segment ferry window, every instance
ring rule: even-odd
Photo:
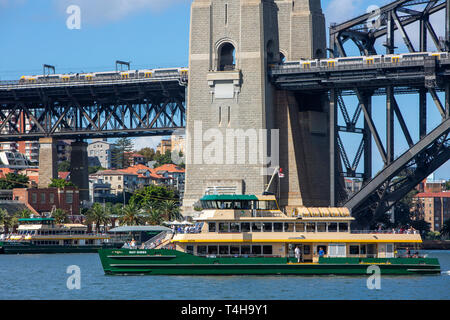
[[[245,223],[241,223],[241,232],[250,232],[250,223],[248,222],[243,222]]]
[[[298,232],[305,232],[305,224],[303,223],[295,223],[295,231]]]
[[[192,245],[188,245],[187,247],[186,245],[186,253],[191,254],[195,253],[194,252],[194,247]]]
[[[249,246],[241,246],[241,254],[245,255],[246,254],[250,254],[251,251],[251,247]]]
[[[310,223],[306,223],[306,232],[315,232],[315,223],[309,222]]]
[[[284,231],[287,232],[294,232],[294,223],[284,223]]]
[[[274,232],[283,232],[283,223],[274,223],[273,228],[274,228]]]
[[[208,224],[208,228],[209,232],[216,232],[216,224],[215,222],[211,222],[209,223]]]
[[[350,245],[349,248],[349,254],[354,255],[359,255],[359,245]]]
[[[252,225],[252,232],[261,232],[262,230],[262,226],[260,222],[253,222]]]
[[[263,254],[266,255],[272,255],[272,246],[270,245],[264,245],[263,248]]]
[[[219,223],[219,232],[229,232],[229,223]]]
[[[239,232],[239,223],[230,223],[230,232],[237,233]]]
[[[197,254],[200,255],[206,255],[207,251],[207,247],[205,246],[197,246]]]
[[[272,232],[272,223],[270,222],[264,222],[263,225],[263,231],[266,232]]]
[[[339,232],[348,232],[348,223],[339,223]]]
[[[258,245],[258,246],[255,245],[251,247],[252,251],[252,254],[255,255],[260,255],[262,251],[261,250],[261,246]]]
[[[317,246],[317,255],[319,252],[321,248],[323,250],[325,255],[327,254],[327,246]]]
[[[309,245],[304,245],[303,247],[303,251],[304,255],[308,255],[311,254],[311,246]]]
[[[337,223],[333,222],[334,223],[329,223],[328,226],[328,231],[331,232],[337,232]]]
[[[208,248],[208,254],[217,254],[218,252],[218,248],[217,246],[213,246],[209,245]]]
[[[228,255],[230,250],[229,251],[229,247],[228,245],[226,246],[219,246],[219,254],[224,255]]]
[[[317,223],[317,231],[320,232],[326,232],[326,223],[320,222],[321,223]]]
[[[240,253],[240,247],[238,246],[230,246],[230,254],[235,255],[239,255]]]
[[[361,245],[360,248],[360,254],[365,255],[367,251],[366,249],[366,245]]]

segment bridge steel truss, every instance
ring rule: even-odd
[[[349,208],[354,216],[366,215],[367,221],[371,217],[385,213],[398,201],[402,199],[409,191],[450,158],[450,147],[448,137],[450,126],[450,59],[441,60],[431,57],[420,61],[412,61],[389,64],[330,67],[320,67],[308,69],[276,68],[271,71],[272,82],[280,89],[294,91],[300,94],[322,93],[329,95],[330,105],[330,191],[331,205],[343,205]],[[396,96],[402,94],[414,94],[419,97],[419,142],[414,142],[409,128],[400,109]],[[430,132],[427,132],[427,96],[432,97],[435,106],[442,118],[442,122]],[[409,147],[408,151],[396,159],[394,151],[394,123],[396,117],[402,133]],[[361,140],[354,159],[349,159],[346,147],[340,135],[343,132],[361,135]],[[344,177],[362,178],[364,188],[349,199],[342,185]],[[372,145],[373,141],[385,165],[381,171],[372,179]],[[382,141],[380,133],[373,118],[373,113],[386,112],[386,140]],[[354,113],[350,114],[344,99],[345,96],[353,96],[358,103]],[[385,96],[385,103],[374,106],[371,99],[375,96]],[[356,125],[361,117],[365,118],[363,128]],[[363,172],[357,172],[361,161],[363,161]],[[338,122],[340,113],[344,124]]]
[[[33,140],[46,137],[52,137],[58,139],[81,139],[135,136],[170,135],[176,130],[185,128],[185,116],[186,112],[185,99],[186,83],[179,78],[160,79],[119,80],[111,81],[80,81],[73,83],[46,83],[21,85],[17,83],[0,84],[0,129],[2,141]]]
[[[386,38],[383,44],[386,48],[386,54],[394,54],[396,49],[395,45],[394,32],[398,30],[409,52],[426,52],[428,43],[429,35],[438,51],[450,51],[450,0],[398,0],[384,6],[379,9],[338,25],[332,25],[330,28],[330,47],[329,49],[334,57],[346,57],[347,55],[344,45],[347,41],[353,42],[358,48],[361,55],[377,55],[375,44],[378,39]],[[430,16],[438,12],[445,11],[445,35],[442,39],[438,38],[435,29],[430,20]],[[416,22],[419,22],[419,47],[415,47],[406,29],[406,27]]]

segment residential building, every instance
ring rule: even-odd
[[[22,154],[18,152],[14,151],[0,151],[0,160],[2,164],[13,168],[25,168],[30,166],[30,163],[28,159]]]
[[[184,194],[185,176],[185,169],[178,166],[174,164],[166,164],[161,166],[154,169],[155,173],[159,175],[169,179],[167,184],[175,188],[179,193],[182,199]]]
[[[169,177],[165,177],[156,173],[156,169],[150,168],[142,164],[138,164],[121,171],[123,171],[137,175],[137,187],[139,188],[147,186],[154,184],[167,184],[170,179]]]
[[[93,139],[91,144],[90,142],[87,149],[88,153],[88,160],[89,166],[99,166],[105,169],[111,169],[112,165],[112,155],[111,155],[113,147],[112,143],[108,143],[106,139]]]
[[[421,210],[420,214],[426,222],[430,223],[431,231],[440,231],[445,221],[450,218],[450,192],[436,192],[434,193],[428,192],[416,194],[415,199],[419,202]]]
[[[62,209],[70,215],[79,215],[79,190],[72,187],[68,187],[64,189],[52,188],[25,188],[13,189],[13,200],[21,202],[31,207],[40,214],[47,214],[56,209]]]
[[[171,138],[171,148],[172,152],[174,150],[178,152],[182,152],[184,156],[185,152],[185,147],[186,143],[185,138],[183,135],[172,135]]]
[[[172,149],[172,139],[162,139],[160,143],[159,143],[157,147],[156,152],[159,152],[160,154],[164,154],[168,151],[171,151]]]
[[[74,141],[70,140],[58,140],[56,143],[57,155],[58,163],[65,161],[69,161],[70,163],[71,151],[71,143]]]
[[[94,175],[90,175],[89,180],[89,188],[90,202],[93,203],[100,203],[113,202],[116,197],[116,195],[111,194],[111,184],[107,183],[104,182],[103,179],[98,177]]]
[[[145,164],[145,157],[143,155],[136,153],[131,153],[129,154],[130,166],[134,166],[140,164]]]
[[[115,195],[122,194],[124,189],[127,192],[133,192],[138,186],[138,174],[136,174],[122,170],[104,170],[90,175],[90,179],[101,179],[105,183],[110,184],[111,188],[111,193]]]

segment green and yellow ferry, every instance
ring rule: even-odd
[[[378,266],[382,274],[420,274],[441,273],[438,259],[421,257],[415,252],[422,241],[420,234],[414,231],[407,232],[402,234],[383,231],[372,232],[352,231],[349,226],[354,219],[347,208],[297,208],[287,215],[280,210],[274,196],[268,195],[259,196],[247,195],[206,195],[201,200],[203,210],[199,216],[195,218],[195,227],[188,228],[182,233],[163,232],[153,243],[148,243],[129,249],[103,249],[98,252],[106,275],[144,274],[149,275],[327,275],[331,274],[360,275],[367,275],[369,266]],[[410,255],[400,256],[399,251],[407,251]]]
[[[34,253],[38,254],[47,253],[97,253],[100,248],[112,248],[115,246],[107,240],[111,238],[106,235],[91,234],[87,232],[87,226],[80,224],[57,224],[54,218],[37,217],[19,219],[19,225],[16,233],[7,236],[5,240],[0,241],[0,252],[7,254],[30,254]]]

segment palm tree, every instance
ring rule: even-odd
[[[153,208],[149,207],[148,209],[147,207],[148,217],[148,221],[150,225],[161,225],[164,219],[164,214],[161,208]]]
[[[9,215],[7,211],[4,209],[0,209],[0,225],[1,223],[4,227],[4,233],[7,234],[8,234],[10,229],[14,229],[18,224],[18,217],[15,215]]]
[[[51,215],[55,220],[55,222],[61,224],[69,222],[69,220],[67,212],[65,210],[58,208],[59,209],[54,209],[51,214]]]
[[[87,219],[88,223],[95,223],[97,233],[99,233],[101,224],[107,225],[109,223],[110,219],[110,214],[108,210],[106,210],[104,206],[103,206],[99,203],[94,203],[94,204],[87,214]]]
[[[20,211],[19,211],[14,214],[16,216],[19,218],[30,218],[30,217],[32,213],[29,209],[25,209]]]
[[[175,200],[165,200],[161,203],[160,207],[165,219],[168,221],[175,220],[179,218],[181,218],[180,208]]]
[[[144,224],[146,219],[143,215],[143,211],[139,209],[139,208],[134,202],[130,202],[129,204],[123,207],[123,213],[120,219],[121,224],[132,225],[140,225]]]

